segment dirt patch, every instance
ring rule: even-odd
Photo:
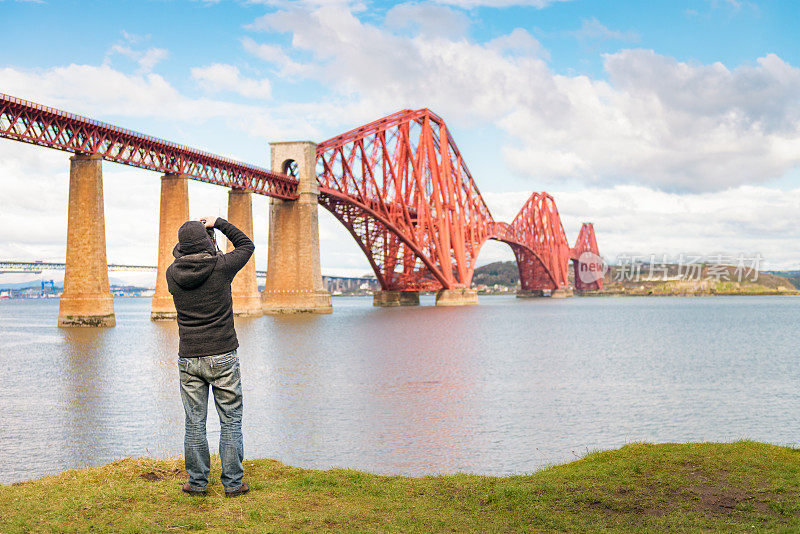
[[[635,503],[611,502],[599,499],[589,499],[585,501],[588,509],[604,511],[616,514],[658,515],[663,515],[663,512],[654,508],[648,508]]]
[[[756,495],[738,488],[716,485],[693,485],[686,488],[693,496],[694,506],[698,512],[710,515],[728,515],[741,505],[749,505],[763,513],[769,513],[770,509],[767,503],[757,499]]]
[[[182,479],[188,477],[188,473],[182,469],[175,469],[170,471],[166,470],[152,471],[141,474],[140,477],[149,482],[156,482],[164,480],[169,480]]]
[[[737,515],[749,510],[772,517],[800,516],[800,513],[784,508],[786,502],[796,499],[797,495],[780,495],[766,491],[762,488],[740,488],[729,483],[730,472],[724,469],[717,469],[710,473],[701,469],[696,463],[685,462],[675,467],[675,474],[682,476],[686,483],[680,486],[658,481],[644,474],[636,485],[638,489],[622,486],[610,491],[606,496],[602,495],[581,501],[586,508],[607,513],[611,515],[623,515],[663,516],[680,509],[692,508],[698,514],[714,517]]]
[[[770,507],[768,502],[777,496],[747,490],[732,486],[727,481],[731,472],[724,469],[716,469],[711,477],[703,472],[695,462],[684,462],[679,470],[680,474],[690,482],[684,489],[690,495],[696,510],[700,513],[717,516],[730,514],[742,506],[750,507],[768,515],[781,515]]]

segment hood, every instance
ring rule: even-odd
[[[218,256],[204,252],[200,253],[178,256],[169,269],[169,273],[175,282],[181,287],[188,290],[198,287],[206,281],[213,271],[217,262]]]
[[[203,223],[196,221],[186,221],[178,231],[178,242],[173,251],[173,255],[176,259],[170,267],[170,273],[175,282],[184,289],[193,289],[203,284],[213,271],[217,262],[216,248]]]
[[[216,251],[215,244],[204,224],[198,221],[187,221],[178,229],[178,243],[173,251],[173,255],[177,258],[184,256],[205,252],[211,255],[215,255]],[[209,231],[213,232],[213,228]]]

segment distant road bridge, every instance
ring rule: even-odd
[[[57,270],[65,270],[66,263],[35,261],[8,261],[0,260],[0,274],[13,273],[20,273],[39,274],[44,271]],[[377,279],[370,276],[354,277],[322,275],[323,283],[328,291],[354,291],[365,285],[372,289],[378,289]],[[107,264],[108,271],[157,272],[158,266]],[[255,270],[258,279],[265,279],[268,271],[260,270]]]
[[[0,273],[32,273],[37,274],[47,270],[65,270],[67,263],[36,261],[22,261],[0,260]],[[117,264],[107,264],[108,271],[126,271],[149,272],[157,272],[158,266]],[[257,275],[263,279],[266,275],[266,271],[256,271]]]
[[[65,270],[66,263],[35,261],[0,261],[0,274],[5,273],[30,273],[37,274],[47,270]],[[108,271],[140,271],[144,272],[157,270],[157,266],[126,265],[114,264],[107,264]]]
[[[511,223],[494,221],[445,122],[428,109],[403,110],[318,144],[309,141],[271,143],[271,168],[267,170],[0,93],[0,137],[71,152],[67,243],[64,289],[59,308],[59,326],[110,326],[116,323],[108,281],[101,162],[105,160],[164,173],[161,179],[157,281],[150,315],[154,320],[175,318],[175,310],[163,275],[171,261],[178,227],[189,218],[187,179],[199,180],[229,188],[228,220],[252,236],[251,192],[271,197],[268,258],[264,293],[259,293],[252,259],[233,281],[234,312],[241,315],[303,312],[330,313],[332,300],[323,285],[320,268],[317,205],[325,207],[346,227],[366,256],[382,289],[375,293],[374,305],[389,306],[419,304],[419,290],[437,290],[437,305],[477,304],[477,294],[470,287],[478,253],[489,238],[507,243],[515,253],[522,285],[518,296],[571,295],[568,273],[570,261],[575,271],[575,291],[602,290],[602,266],[592,224],[583,223],[574,246],[570,248],[552,195],[534,192]]]

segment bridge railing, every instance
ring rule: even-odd
[[[0,93],[0,136],[20,141],[79,154],[93,154],[114,162],[166,173],[181,174],[197,180],[283,199],[297,199],[297,179],[255,166],[136,132],[4,94]]]

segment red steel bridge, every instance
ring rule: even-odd
[[[578,290],[602,290],[602,276],[582,276],[602,269],[592,223],[583,223],[574,247],[569,246],[553,197],[546,193],[533,193],[511,223],[495,221],[444,121],[428,109],[400,111],[321,143],[316,146],[316,170],[320,204],[332,213],[348,230],[364,252],[383,290],[408,291],[469,288],[481,247],[489,238],[509,244],[517,259],[522,289],[535,292],[567,289],[569,262],[575,270],[574,287]],[[292,166],[277,173],[3,94],[0,94],[0,137],[78,154],[99,156],[105,160],[166,173],[181,174],[197,180],[286,200],[298,199],[298,179]]]

